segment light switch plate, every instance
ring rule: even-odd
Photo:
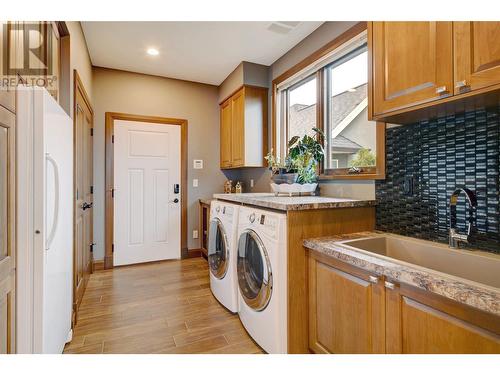
[[[197,239],[198,237],[198,230],[193,230],[193,239]]]
[[[254,180],[252,179],[250,179],[250,187],[253,188],[254,186]]]
[[[193,168],[196,169],[203,169],[203,160],[198,159],[194,159],[196,160],[193,160]]]
[[[193,179],[193,187],[198,187],[199,183],[198,179]]]

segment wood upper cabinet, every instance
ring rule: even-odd
[[[410,123],[428,118],[432,116],[452,114],[467,108],[483,107],[498,102],[500,95],[500,22],[368,22],[369,72],[369,119],[397,123]]]
[[[220,105],[220,167],[223,169],[245,167],[260,167],[264,166],[264,157],[267,152],[267,88],[254,87],[250,86],[244,86]]]
[[[373,101],[373,114],[377,115],[408,107],[413,105],[436,100],[453,94],[453,59],[452,22],[371,22],[369,26],[370,49],[372,56]]]
[[[230,168],[232,161],[232,134],[231,130],[232,118],[232,109],[231,100],[227,99],[220,107],[220,164],[221,168]]]
[[[455,52],[454,67],[455,94],[457,94],[490,86],[500,83],[500,22],[453,22],[454,42],[454,54]]]
[[[244,166],[245,158],[245,100],[244,91],[242,89],[231,98],[232,114],[232,167],[239,167]]]
[[[420,291],[409,286],[392,284],[395,288],[386,290],[386,345],[387,353],[438,354],[484,353],[500,353],[500,318],[465,306],[427,292]]]
[[[384,287],[378,277],[342,263],[314,255],[309,258],[309,348],[316,353],[334,353],[339,354],[362,353],[384,353]]]

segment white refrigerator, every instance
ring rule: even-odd
[[[71,340],[72,333],[71,327],[73,279],[73,122],[61,107],[45,89],[18,87],[16,109],[17,181],[17,280],[17,308],[16,321],[18,353],[62,353],[65,343]]]

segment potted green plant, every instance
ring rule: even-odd
[[[314,136],[305,134],[302,138],[298,136],[292,137],[288,143],[288,154],[283,163],[282,163],[270,153],[266,158],[273,173],[271,187],[276,194],[282,193],[286,193],[290,195],[294,193],[311,193],[315,191],[317,186],[317,166],[324,156],[324,134],[319,128],[313,128]],[[293,178],[287,177],[292,175]]]
[[[270,171],[271,169],[272,175],[271,180],[276,184],[281,184],[285,183],[292,184],[296,182],[298,174],[293,171],[291,160],[288,156],[282,161],[279,157],[274,156],[272,149],[265,158],[267,160]]]

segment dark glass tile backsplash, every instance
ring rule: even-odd
[[[474,111],[429,121],[424,121],[410,125],[386,129],[386,180],[376,181],[376,195],[378,202],[376,213],[377,229],[409,236],[441,242],[448,242],[449,216],[449,198],[456,187],[467,187],[476,193],[478,206],[474,216],[474,231],[471,246],[500,254],[500,225],[499,221],[500,205],[499,201],[500,193],[499,173],[500,167],[500,123],[499,108]],[[465,194],[461,194],[457,208],[457,222],[460,231],[465,230],[466,216]]]

